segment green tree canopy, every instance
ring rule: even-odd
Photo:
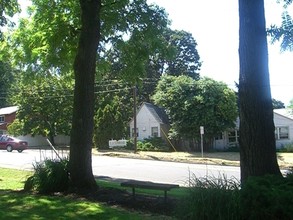
[[[17,0],[1,0],[0,5],[0,27],[2,27],[7,25],[11,25],[14,23],[9,20],[10,16],[11,17],[16,13],[20,11],[19,5]],[[0,30],[0,39],[1,41],[3,36],[1,30],[0,28]]]
[[[173,75],[177,76],[182,75],[188,75],[195,79],[199,79],[199,72],[201,64],[199,55],[196,48],[197,44],[193,37],[189,32],[173,30],[165,27],[155,36],[158,41],[151,41],[147,42],[144,38],[130,38],[127,42],[113,45],[109,53],[105,55],[104,59],[109,64],[109,68],[105,69],[107,77],[118,78],[125,78],[125,74],[134,71],[129,69],[133,67],[135,71],[139,71],[139,78],[135,81],[139,88],[139,97],[140,101],[145,101],[149,102],[150,98],[153,94],[158,81],[163,74]],[[141,57],[139,68],[134,67],[135,57],[129,58],[130,51],[133,51],[138,61]],[[148,53],[142,52],[141,48],[136,45],[144,45],[148,48]],[[124,58],[126,55],[127,59]]]
[[[8,96],[10,89],[14,81],[14,74],[13,70],[10,65],[10,64],[6,62],[0,61],[0,108],[8,106],[9,103]]]
[[[73,60],[76,53],[76,47],[78,40],[78,35],[80,31],[80,9],[77,1],[71,1],[59,2],[52,0],[32,0],[32,4],[28,9],[28,17],[20,19],[17,29],[10,33],[9,32],[8,44],[11,49],[11,54],[14,65],[20,69],[25,69],[30,72],[35,72],[47,74],[49,69],[50,71],[68,72],[72,67]]]
[[[32,0],[32,5],[28,10],[28,18],[24,18],[19,21],[19,26],[11,35],[9,39],[9,45],[13,48],[12,55],[15,61],[15,65],[22,69],[24,66],[32,71],[41,71],[46,72],[51,68],[53,71],[66,72],[72,68],[72,64],[76,53],[76,47],[81,30],[80,11],[80,7],[77,1],[70,1],[60,2],[52,0]],[[159,36],[164,29],[169,23],[167,16],[164,10],[155,5],[148,5],[145,0],[131,1],[127,0],[117,1],[103,1],[100,12],[101,26],[101,36],[99,46],[97,52],[99,68],[97,68],[98,79],[100,73],[107,74],[107,71],[113,60],[104,60],[114,48],[119,49],[119,56],[123,65],[119,72],[116,76],[122,73],[127,80],[134,81],[143,76],[145,72],[143,67],[148,58],[148,55],[154,51],[162,48],[162,40]]]
[[[115,80],[106,80],[98,83],[96,85],[95,95],[97,102],[95,102],[95,122],[94,139],[95,147],[100,149],[104,148],[108,148],[108,141],[112,139],[118,139],[125,138],[129,135],[127,129],[130,120],[133,115],[133,88],[128,84],[121,81]]]
[[[273,108],[274,109],[276,109],[285,108],[285,107],[284,103],[280,101],[273,98],[272,100]]]
[[[150,97],[154,94],[156,86],[163,73],[164,74],[176,76],[185,75],[192,77],[194,79],[199,79],[199,73],[201,65],[200,57],[197,50],[197,44],[195,40],[191,34],[185,31],[180,31],[176,30],[166,29],[166,31],[162,33],[163,38],[166,45],[167,50],[159,51],[162,53],[158,53],[151,55],[147,64],[146,77],[147,78],[142,80],[142,85],[139,89],[139,96],[142,101],[150,102]]]
[[[199,127],[204,125],[206,137],[211,138],[224,131],[229,128],[234,128],[237,115],[236,97],[235,92],[228,88],[224,83],[215,81],[209,78],[203,78],[199,80],[195,80],[187,76],[164,76],[159,82],[153,99],[156,104],[165,108],[171,122],[171,136],[176,137],[194,138],[199,139]]]
[[[125,112],[125,107],[123,103],[121,103],[121,98],[118,96],[114,96],[110,103],[106,104],[103,108],[99,108],[95,116],[95,127],[94,140],[95,144],[98,149],[108,149],[108,141],[113,139],[114,140],[118,140],[126,137],[127,133],[127,125],[128,121],[123,117]]]
[[[95,182],[92,174],[91,163],[91,152],[94,122],[94,92],[95,75],[100,79],[105,78],[102,74],[107,67],[104,57],[113,48],[119,48],[119,57],[122,65],[119,72],[124,80],[136,84],[145,74],[145,66],[149,59],[150,54],[164,47],[160,35],[169,24],[165,11],[155,5],[148,5],[146,0],[132,1],[128,0],[114,1],[103,0],[91,1],[83,0],[75,1],[33,0],[28,12],[29,17],[20,21],[19,26],[8,39],[8,43],[11,47],[11,58],[15,67],[34,76],[25,76],[31,79],[36,76],[44,76],[48,73],[60,76],[68,73],[74,65],[74,75],[75,81],[71,136],[70,166],[72,186],[81,189],[95,189]]]
[[[289,107],[288,105],[289,108],[293,108],[293,99],[291,99],[289,103]]]
[[[277,2],[283,2],[284,10],[281,16],[282,21],[280,26],[276,25],[270,25],[272,26],[268,29],[268,33],[272,38],[272,43],[276,43],[274,42],[279,41],[281,42],[281,50],[283,51],[287,50],[289,51],[293,51],[293,22],[292,18],[287,9],[287,8],[292,2],[292,0],[280,0]]]
[[[1,27],[14,25],[12,24],[14,23],[10,21],[10,18],[15,14],[20,11],[19,5],[17,0],[1,0],[0,5],[0,107],[4,107],[8,105],[7,94],[9,93],[9,89],[13,82],[13,69],[10,64],[9,60],[4,57],[3,56],[5,50],[6,52],[6,43],[3,41],[4,39],[3,33]]]
[[[177,76],[182,75],[186,75],[191,77],[195,79],[199,79],[199,71],[201,66],[200,57],[196,48],[197,44],[191,33],[184,31],[171,31],[165,35],[166,40],[175,48],[175,55],[173,59],[167,60],[167,65],[166,74],[171,75]]]
[[[11,90],[10,98],[13,104],[19,106],[19,109],[17,113],[17,119],[12,125],[12,128],[18,128],[9,130],[17,135],[25,135],[29,134],[34,135],[41,135],[49,137],[50,141],[54,144],[54,137],[57,135],[69,135],[71,126],[72,108],[72,100],[73,82],[72,77],[64,76],[62,77],[49,74],[45,77],[36,77],[35,79],[28,82],[27,80],[20,78]]]

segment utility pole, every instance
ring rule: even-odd
[[[134,153],[138,152],[137,151],[137,123],[136,112],[137,106],[136,102],[137,90],[135,85],[133,88],[133,98],[134,102],[133,109],[134,127],[134,131],[133,133],[134,137],[133,135],[134,141]]]

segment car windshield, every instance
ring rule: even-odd
[[[11,137],[6,135],[2,135],[0,138],[0,141],[4,142],[7,141],[12,141],[19,142],[20,140],[16,138]]]
[[[0,142],[1,141],[7,141],[8,137],[6,136],[1,136]]]

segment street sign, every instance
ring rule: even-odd
[[[204,130],[204,126],[200,126],[200,130],[201,140],[201,149],[202,159],[203,157],[203,138]]]
[[[204,126],[200,126],[200,133],[201,135],[204,134]]]

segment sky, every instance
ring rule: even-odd
[[[165,8],[172,22],[171,29],[183,30],[191,33],[198,44],[197,49],[201,58],[202,64],[200,75],[209,77],[219,81],[223,81],[230,87],[236,90],[235,83],[239,81],[239,58],[238,54],[239,34],[238,0],[223,0],[225,1],[214,0],[148,0],[149,3],[154,3]],[[272,98],[282,101],[287,106],[293,97],[293,52],[280,52],[280,47],[278,42],[272,46],[268,38],[269,66]],[[266,23],[268,28],[272,24],[281,24],[282,5],[276,3],[276,0],[265,0]]]

